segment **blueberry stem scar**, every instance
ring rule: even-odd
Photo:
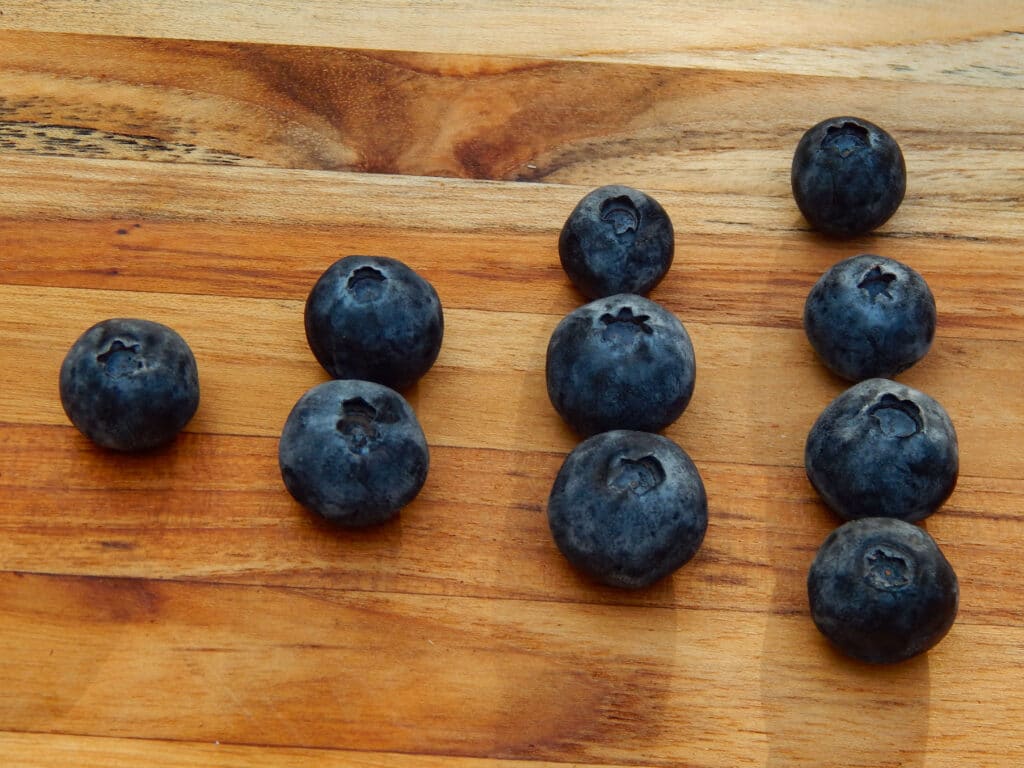
[[[600,217],[602,221],[610,223],[616,235],[624,235],[630,232],[636,233],[640,224],[640,214],[636,207],[627,196],[618,196],[607,200],[602,204]]]
[[[858,287],[867,291],[872,299],[876,298],[880,294],[891,300],[892,295],[889,289],[890,284],[897,280],[897,276],[895,274],[883,271],[881,266],[877,265],[870,270],[858,284]]]

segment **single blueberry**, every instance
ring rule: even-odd
[[[938,509],[954,490],[958,476],[958,445],[956,433],[948,415],[939,403],[922,392],[887,379],[870,379],[850,387],[827,406],[811,428],[805,446],[805,467],[810,482],[830,508],[845,520],[869,517],[889,517],[911,522],[923,519]]]
[[[436,361],[441,347],[444,325],[442,308],[437,293],[428,282],[405,264],[393,258],[368,256],[348,256],[336,262],[323,273],[310,292],[305,306],[304,323],[308,343],[316,358],[333,378],[375,381],[395,389],[404,389],[415,383]]]
[[[684,326],[672,313],[654,302],[636,295],[622,294],[591,302],[573,311],[560,322],[552,334],[547,350],[546,378],[549,397],[556,410],[573,429],[585,436],[616,429],[657,431],[669,425],[684,411],[692,396],[696,370],[693,347]]]
[[[144,319],[114,318],[98,323],[87,330],[74,342],[64,359],[60,371],[59,386],[62,405],[72,424],[96,444],[109,449],[132,452],[148,450],[170,442],[195,414],[199,403],[198,371],[192,351],[179,334],[165,325]]]
[[[959,590],[956,574],[931,536],[919,527],[893,518],[866,518],[846,523],[831,533],[819,549],[808,574],[808,595],[813,621],[824,636],[847,655],[866,662],[880,664],[895,663],[923,653],[937,644],[949,631],[957,614]]]
[[[312,388],[301,397],[288,416],[279,442],[279,465],[286,488],[299,503],[325,518],[346,527],[360,527],[381,523],[393,517],[418,494],[426,479],[429,465],[428,445],[412,408],[404,398],[392,389],[376,383],[357,380],[332,380]]]
[[[671,220],[660,204],[644,192],[622,185],[609,185],[593,190],[581,199],[565,222],[559,238],[559,253],[562,266],[573,283],[589,300],[623,293],[646,294],[660,282],[670,267],[674,254],[674,234]]]
[[[885,131],[867,120],[843,116],[824,120],[807,131],[798,143],[792,162],[791,179],[793,194],[800,211],[814,228],[829,236],[847,238],[868,233],[885,223],[896,211],[904,197],[906,186],[906,170],[903,155],[896,141]]]
[[[695,555],[702,543],[707,527],[707,498],[699,472],[687,454],[670,439],[653,433],[622,430],[602,433],[583,441],[567,456],[555,480],[548,502],[548,520],[555,544],[572,565],[604,584],[625,588],[643,588],[675,571]]]
[[[803,326],[812,347],[825,365],[839,376],[854,381],[877,377],[891,378],[918,362],[931,349],[936,327],[936,308],[933,296],[925,280],[913,269],[895,260],[865,253],[846,259],[827,270],[811,289],[804,307]]]

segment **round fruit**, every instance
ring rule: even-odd
[[[646,294],[660,282],[671,265],[674,254],[674,234],[671,220],[658,202],[643,192],[622,185],[608,185],[594,190],[581,199],[564,224],[559,240],[559,253],[562,266],[576,287],[590,300],[622,293]]]
[[[344,526],[359,527],[381,523],[391,518],[417,495],[426,479],[429,463],[428,447],[422,430],[410,405],[395,391],[377,383],[355,380],[332,380],[312,388],[301,397],[288,416],[279,442],[279,463],[285,487],[299,503],[327,519]]]
[[[567,457],[555,480],[548,502],[549,524],[557,546],[571,564],[599,582],[616,587],[641,589],[675,571],[695,555],[702,543],[707,527],[707,498],[698,470],[685,452],[668,438],[647,432],[613,431],[593,436],[577,446]]]
[[[439,298],[430,283],[400,261],[388,257],[348,256],[336,262],[323,273],[308,296],[304,317],[307,340],[316,358],[332,377],[340,379],[359,379],[373,381],[398,390],[409,387],[428,371],[438,357],[443,335],[443,314]]]
[[[851,387],[830,403],[812,426],[805,445],[805,465],[808,478],[829,507],[845,520],[867,517],[890,517],[912,522],[925,518],[939,508],[954,490],[958,475],[958,445],[956,433],[948,415],[939,403],[922,392],[887,379],[870,379]]]
[[[869,121],[854,117],[835,117],[820,122],[805,133],[797,145],[791,168],[791,181],[794,198],[802,214],[814,228],[827,235],[842,238],[848,238],[868,233],[885,223],[896,211],[904,197],[906,186],[906,172],[904,158],[896,141],[885,131]]]
[[[930,289],[919,273],[898,261],[866,253],[843,260],[829,269],[812,288],[805,303],[803,325],[812,347],[826,366],[839,376],[854,381],[877,377],[890,378],[912,366],[928,352],[932,344],[936,326],[936,305]]]
[[[83,333],[68,351],[60,370],[60,396],[63,407],[72,424],[91,440],[104,448],[133,452],[151,449],[171,441],[193,416],[199,405],[198,371],[192,351],[180,335],[165,325],[143,319],[113,318],[96,324]]]
[[[842,525],[828,536],[818,551],[808,574],[808,593],[812,617],[819,630],[845,654],[865,662],[882,664],[899,662],[924,652],[936,645],[949,631],[957,614],[959,590],[956,574],[933,539],[919,527],[892,518],[865,518]]]
[[[616,429],[657,431],[671,424],[688,406],[694,388],[696,368],[692,344],[683,325],[673,314],[656,303],[636,295],[621,294],[592,302],[573,311],[558,324],[549,341],[546,362],[546,380],[549,397],[556,410],[573,429],[585,436]]]

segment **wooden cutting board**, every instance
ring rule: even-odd
[[[1024,521],[1024,5],[1007,1],[824,4],[815,0],[695,3],[390,2],[9,0],[0,4],[0,758],[3,766],[356,766],[386,768],[593,766],[1015,766],[1024,764]],[[828,265],[861,251],[894,257],[920,270],[936,295],[940,323],[932,352],[900,379],[931,394],[947,408],[960,435],[961,477],[952,499],[926,524],[960,575],[960,617],[948,637],[927,656],[884,669],[853,663],[832,650],[810,622],[804,580],[816,548],[837,523],[805,480],[802,443],[818,412],[845,387],[818,364],[800,329],[803,298]],[[556,470],[577,441],[548,404],[543,375],[546,341],[560,318],[583,302],[558,265],[556,238],[568,212],[591,187],[625,182],[658,197],[676,225],[676,264],[652,295],[686,323],[699,359],[696,393],[686,414],[667,431],[699,465],[710,498],[710,526],[701,553],[670,579],[639,593],[599,588],[571,570],[550,540],[544,507]],[[303,339],[302,304],[314,280],[334,259],[353,253],[397,256],[432,281],[445,305],[446,333],[439,362],[409,395],[431,444],[431,472],[421,495],[394,523],[359,533],[327,528],[289,498],[277,471],[277,435],[295,399],[325,378]],[[57,369],[70,344],[88,325],[111,316],[143,316],[172,325],[190,342],[200,366],[202,406],[175,444],[148,456],[116,456],[94,448],[66,422],[57,394]],[[804,129],[832,114],[856,114],[884,126],[902,143],[909,189],[899,213],[873,236],[837,243],[811,233],[789,195],[789,160]]]

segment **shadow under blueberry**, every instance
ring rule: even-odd
[[[774,470],[785,477],[778,479],[789,492],[764,501],[766,558],[774,580],[768,603],[760,669],[761,692],[768,752],[767,768],[800,765],[840,765],[846,768],[876,768],[922,766],[927,742],[930,689],[927,654],[893,665],[872,665],[843,656],[818,630],[811,617],[807,588],[808,571],[820,544],[842,522],[819,499],[802,468],[781,467]],[[802,455],[802,437],[793,452]]]
[[[923,765],[928,733],[930,685],[927,653],[894,665],[871,665],[844,656],[818,631],[811,617],[807,589],[807,574],[819,546],[842,521],[822,503],[806,476],[803,449],[810,428],[825,406],[850,385],[824,367],[813,353],[802,327],[803,300],[793,303],[784,340],[789,347],[783,350],[751,346],[749,366],[761,376],[750,377],[741,399],[751,416],[750,424],[766,423],[766,428],[752,429],[748,438],[754,446],[765,443],[764,453],[777,453],[776,465],[762,465],[770,489],[761,502],[764,525],[764,555],[771,579],[764,607],[765,624],[759,672],[768,768],[786,768],[799,765],[853,768],[906,768]],[[773,311],[777,282],[798,274],[807,275],[803,298],[821,273],[841,257],[871,250],[869,238],[835,242],[817,233],[804,231],[807,223],[797,214],[791,242],[780,242],[768,265],[758,299],[767,318]],[[794,397],[779,398],[779,389],[763,386],[762,380],[784,382]],[[887,410],[895,430],[906,427],[905,413]],[[801,360],[800,365],[784,367],[786,360]]]
[[[923,765],[927,740],[930,685],[927,653],[897,664],[873,665],[850,658],[833,646],[818,630],[811,616],[807,587],[808,572],[819,546],[842,521],[822,503],[802,470],[778,469],[791,474],[792,492],[788,498],[765,500],[767,561],[775,578],[767,609],[760,674],[768,753],[766,767],[840,765],[844,768],[906,768]]]
[[[288,491],[293,477],[280,468],[281,437],[274,444],[275,462],[278,477],[281,481],[279,493],[289,509],[287,523],[300,529],[297,534],[308,554],[308,560],[295,568],[303,585],[327,577],[331,588],[342,590],[373,590],[394,588],[396,581],[408,578],[411,567],[403,550],[403,530],[409,521],[419,518],[421,506],[418,498],[432,481],[430,435],[425,435],[428,455],[424,482],[411,499],[396,510],[373,509],[372,513],[355,512],[355,506],[346,511],[343,520],[332,519],[317,511],[319,489],[311,489],[308,507]],[[357,462],[373,463],[386,443],[383,436],[389,427],[400,420],[397,403],[386,399],[369,399],[357,393],[340,401],[336,416],[334,441],[346,446]],[[422,426],[419,410],[419,385],[415,383],[401,390],[395,390],[410,406],[417,421]],[[407,477],[403,475],[394,477],[394,483],[405,490]],[[371,494],[383,495],[386,489],[373,486]],[[325,377],[320,385],[334,381]],[[372,287],[373,280],[362,280]]]
[[[680,633],[678,611],[670,607],[675,599],[674,579],[671,575],[641,590],[625,590],[598,584],[571,566],[549,538],[546,564],[559,588],[550,601],[536,600],[530,610],[554,631],[556,643],[548,644],[543,626],[511,640],[531,654],[532,680],[523,680],[523,669],[496,668],[493,676],[507,681],[505,695],[510,702],[520,698],[523,685],[536,691],[528,714],[517,713],[498,729],[502,739],[488,757],[600,763],[624,761],[659,764],[665,760],[667,745],[678,744],[681,733],[703,729],[689,710],[670,704],[678,684],[680,643],[686,642],[685,632]],[[503,664],[508,660],[495,656],[495,661]]]
[[[403,550],[403,529],[409,519],[419,516],[419,505],[415,499],[403,508],[392,518],[382,523],[360,526],[347,526],[331,520],[305,507],[292,497],[282,484],[281,495],[287,497],[288,517],[281,520],[283,524],[295,526],[301,531],[297,534],[307,552],[306,563],[296,563],[297,578],[300,584],[317,583],[324,579],[332,589],[343,590],[386,590],[394,587],[396,582],[410,567]]]
[[[547,522],[547,501],[557,473],[566,455],[581,441],[561,419],[548,400],[542,369],[550,332],[561,318],[552,316],[551,327],[519,341],[537,358],[531,369],[522,371],[516,391],[507,394],[516,400],[516,423],[510,426],[509,435],[534,434],[540,442],[558,445],[555,453],[509,443],[507,476],[492,500],[496,506],[488,527],[494,539],[529,555],[503,559],[498,545],[490,567],[493,591],[528,598],[523,609],[538,617],[538,626],[506,640],[530,658],[511,667],[516,655],[493,654],[493,679],[505,681],[494,705],[503,715],[493,723],[494,743],[486,756],[495,758],[598,762],[663,760],[665,755],[650,753],[651,745],[664,744],[672,719],[666,719],[672,669],[676,669],[676,612],[669,608],[648,609],[649,604],[672,606],[675,590],[671,575],[643,590],[618,589],[598,584],[571,566],[557,549]],[[524,689],[533,692],[528,709],[511,711],[501,704],[522,701]],[[501,601],[487,601],[499,611]]]
[[[929,669],[927,653],[895,665],[871,665],[845,657],[817,632],[808,614],[771,614],[767,626],[762,657],[761,683],[768,751],[766,766],[770,768],[798,765],[840,765],[846,768],[910,767],[923,765],[928,737]]]

